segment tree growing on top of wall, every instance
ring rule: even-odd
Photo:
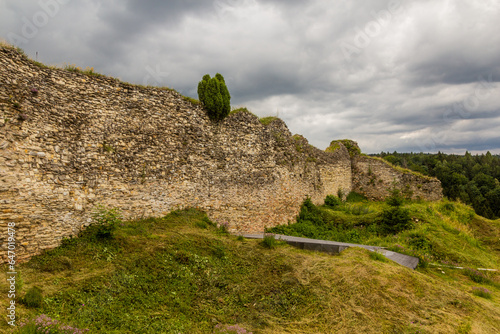
[[[222,75],[218,73],[212,79],[209,74],[204,75],[198,86],[198,93],[199,99],[205,107],[210,118],[211,119],[216,121],[224,119],[230,113],[230,95]]]

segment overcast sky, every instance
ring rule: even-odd
[[[98,72],[133,83],[171,87],[183,94],[197,98],[196,87],[204,74],[223,74],[231,94],[233,107],[244,106],[259,116],[280,116],[292,132],[304,135],[310,143],[321,149],[326,148],[331,140],[347,138],[357,141],[364,153],[377,153],[381,151],[464,153],[466,149],[473,153],[490,152],[500,155],[500,0],[433,0],[405,1],[351,0],[347,1],[299,0],[107,0],[0,0],[0,38],[24,49],[30,57],[49,65],[74,64],[81,67],[92,67]]]

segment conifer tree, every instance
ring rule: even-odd
[[[230,113],[230,95],[222,75],[218,73],[212,79],[209,74],[204,75],[198,86],[198,93],[199,99],[205,107],[210,118],[216,121],[224,119]]]

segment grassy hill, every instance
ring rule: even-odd
[[[222,227],[214,226],[204,213],[193,209],[173,212],[163,218],[121,222],[113,211],[101,212],[100,222],[116,224],[116,231],[95,227],[18,267],[24,284],[18,284],[17,316],[20,322],[37,317],[46,324],[50,321],[39,317],[43,314],[73,328],[90,329],[89,333],[439,333],[500,333],[500,279],[496,273],[449,268],[451,264],[474,268],[499,268],[500,252],[500,221],[492,221],[475,215],[470,207],[450,202],[409,202],[403,205],[411,212],[413,227],[395,235],[383,235],[376,230],[379,213],[386,207],[385,203],[353,200],[340,204],[339,208],[317,207],[331,228],[318,227],[316,232],[353,241],[402,249],[427,259],[429,264],[412,271],[362,249],[351,248],[336,256],[295,249],[285,244],[243,239],[228,235]],[[0,331],[10,332],[6,321],[2,318]],[[42,300],[36,301],[35,286],[41,288]],[[36,333],[25,326],[15,333]],[[3,295],[7,296],[6,280],[0,286]],[[7,307],[7,300],[2,297],[1,308]],[[79,333],[61,330],[56,333]],[[293,232],[293,226],[283,226]],[[114,232],[110,239],[107,232]]]
[[[475,214],[472,208],[462,204],[445,200],[437,202],[415,201],[403,201],[402,209],[408,212],[410,221],[407,227],[397,233],[384,231],[380,215],[391,207],[384,202],[376,202],[368,201],[356,193],[351,193],[344,202],[340,201],[333,205],[314,206],[311,202],[304,203],[298,220],[292,224],[279,226],[268,229],[267,232],[273,233],[378,246],[387,247],[392,250],[419,257],[422,268],[431,263],[454,264],[462,266],[488,268],[499,268],[500,234],[500,220],[493,221]]]

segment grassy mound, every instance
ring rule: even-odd
[[[363,249],[351,248],[336,256],[299,250],[282,243],[269,247],[257,240],[243,240],[227,234],[224,229],[214,226],[203,212],[192,209],[174,212],[162,218],[117,223],[111,238],[96,237],[97,233],[89,233],[67,241],[61,246],[18,266],[24,282],[19,299],[34,285],[42,289],[43,303],[37,308],[28,308],[18,300],[17,315],[21,321],[44,316],[78,328],[88,328],[90,333],[223,333],[231,330],[235,333],[417,333],[497,333],[500,326],[500,307],[496,274],[485,274],[486,281],[478,282],[472,279],[476,274],[444,267],[411,270],[380,258]],[[499,239],[481,241],[481,235],[467,241],[467,236],[486,224],[498,234],[498,226],[485,221],[461,223],[463,207],[446,214],[439,210],[443,203],[422,203],[410,208],[413,214],[420,212],[428,225],[425,236],[433,246],[448,233],[461,242],[446,241],[454,250],[443,254],[462,255],[467,261],[491,266],[498,264],[498,253],[491,251],[489,260],[483,256]],[[323,212],[332,212],[359,218],[352,227],[361,228],[362,215],[322,208]],[[372,238],[382,244],[394,236]],[[5,296],[8,289],[4,279],[0,287]],[[25,326],[18,328],[17,333],[29,333]],[[380,203],[366,204],[375,211]],[[3,321],[0,330],[7,331],[8,325]],[[470,230],[458,230],[465,223]],[[470,252],[463,245],[478,248]],[[1,300],[1,307],[7,307],[7,301]],[[442,224],[433,226],[434,219]]]
[[[411,221],[406,229],[397,233],[388,233],[383,221],[384,213],[391,210],[391,206],[384,202],[373,202],[364,200],[355,194],[350,194],[345,201],[333,201],[331,205],[316,206],[304,202],[296,223],[269,228],[266,232],[304,237],[386,247],[392,250],[410,255],[419,257],[423,266],[429,263],[437,263],[445,265],[453,264],[457,266],[488,268],[500,268],[500,220],[492,221],[476,215],[471,207],[462,204],[445,200],[437,202],[413,201],[404,201],[400,208],[410,213]]]

